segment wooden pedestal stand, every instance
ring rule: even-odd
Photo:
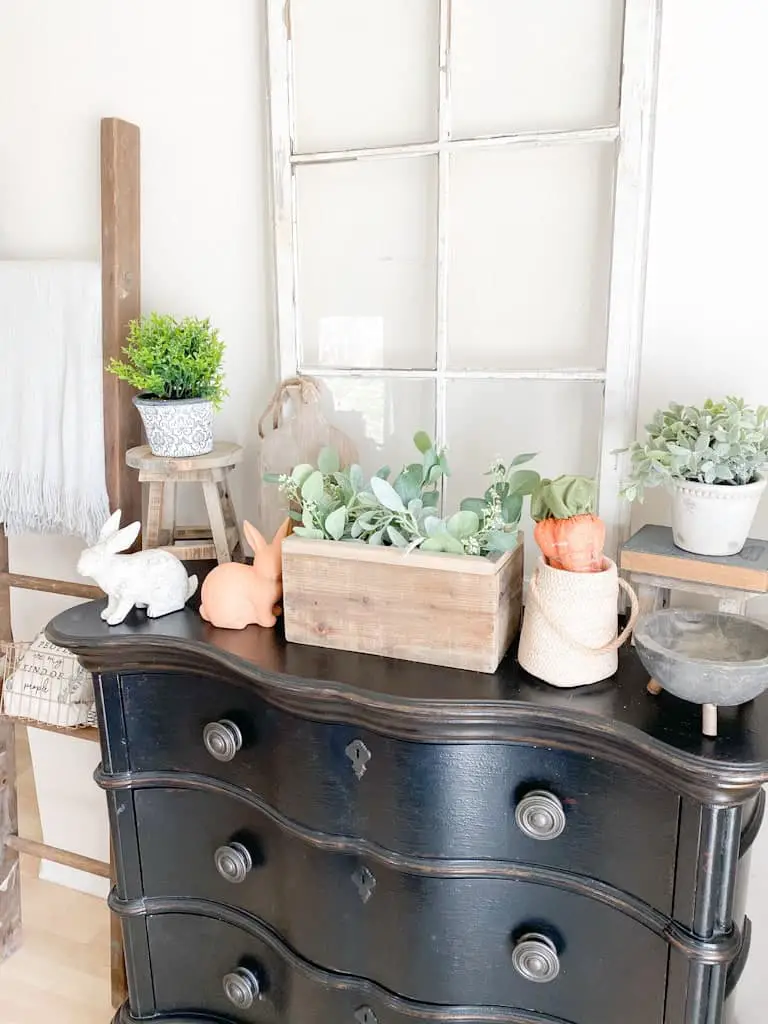
[[[238,524],[229,489],[229,475],[232,469],[242,461],[243,448],[235,443],[219,442],[209,454],[186,458],[170,458],[153,455],[148,445],[134,448],[126,452],[126,465],[139,471],[139,482],[148,486],[147,514],[142,521],[142,547],[159,548],[169,551],[184,561],[216,560],[220,564],[234,560],[242,560],[242,548]],[[195,484],[202,487],[209,524],[197,527],[177,527],[175,521],[175,493],[177,484]],[[164,513],[168,507],[171,512],[169,528],[163,529]]]
[[[726,557],[696,555],[675,547],[670,527],[646,525],[631,537],[621,549],[619,568],[629,574],[629,579],[638,596],[641,615],[670,605],[671,593],[694,594],[716,599],[720,612],[746,616],[750,597],[768,593],[768,542],[750,538],[739,554]],[[717,736],[717,706],[705,703],[702,707],[702,732],[709,737]],[[658,695],[663,687],[652,678],[647,687],[651,694]]]

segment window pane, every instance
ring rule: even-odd
[[[449,239],[448,344],[449,365],[455,369],[593,368],[603,366],[606,338],[613,199],[614,147],[608,144],[474,150],[451,154]]]
[[[462,499],[469,496],[482,496],[488,481],[483,475],[494,458],[499,457],[508,462],[517,455],[526,452],[538,452],[537,458],[528,465],[546,477],[582,474],[592,476],[597,473],[602,411],[602,385],[590,383],[539,381],[460,381],[449,381],[447,406],[448,456],[453,475],[448,480],[446,511],[454,511]],[[527,541],[526,571],[530,571],[534,556],[533,540]],[[526,501],[523,525],[528,536],[532,530]]]
[[[300,324],[305,365],[417,368],[432,368],[435,364],[436,227],[437,215],[436,181],[437,159],[433,156],[297,167]]]
[[[435,393],[434,382],[430,380],[347,377],[323,377],[325,410],[330,420],[353,440],[358,449],[360,463],[367,476],[373,475],[382,466],[389,465],[395,473],[418,457],[411,438],[421,428],[432,435],[435,416]]]
[[[518,131],[584,128],[617,123],[623,18],[623,0],[453,0],[451,63],[454,135],[462,137]]]
[[[438,0],[291,0],[290,11],[295,77],[296,148],[298,152],[434,141],[437,129],[438,60]]]

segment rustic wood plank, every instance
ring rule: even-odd
[[[244,550],[243,537],[229,487],[229,480],[228,475],[223,482],[218,485],[222,507],[227,528],[227,536],[229,549],[233,560],[241,562],[244,560]]]
[[[120,358],[127,336],[130,321],[141,315],[140,202],[140,134],[137,126],[115,118],[106,118],[101,121],[101,233],[103,328],[103,352],[105,364],[112,358]],[[128,472],[124,459],[127,450],[140,444],[142,439],[140,418],[132,402],[132,388],[105,371],[103,388],[105,452],[107,487],[111,509],[122,508],[124,524],[141,519],[141,490],[134,473]]]
[[[164,482],[153,482],[149,485],[146,517],[142,533],[142,549],[155,548],[159,546],[161,528],[162,524],[164,493]]]
[[[219,564],[232,561],[231,557],[224,514],[217,485],[215,482],[203,482],[203,491],[206,507],[211,526],[212,537],[216,552],[216,557]]]
[[[748,591],[755,593],[764,593],[768,591],[768,575],[752,570],[734,566],[720,565],[704,562],[687,561],[674,557],[622,551],[620,566],[622,570],[679,580]]]
[[[634,587],[646,585],[663,589],[676,593],[691,593],[718,600],[726,598],[737,599],[759,596],[757,592],[738,589],[665,577],[639,573],[630,573],[629,577]]]
[[[212,540],[206,542],[202,541],[185,543],[177,543],[160,546],[157,550],[167,551],[184,562],[193,561],[205,561],[216,560],[217,556],[215,546]]]
[[[104,596],[103,591],[96,586],[72,581],[41,578],[23,574],[0,572],[0,595],[4,584],[11,587],[27,590],[56,594],[70,597],[88,599],[98,599]]]
[[[177,510],[177,486],[175,481],[172,480],[165,483],[163,499],[163,517],[161,521],[161,525],[159,545],[172,543],[174,538]]]
[[[52,725],[36,721],[30,721],[26,723],[28,728],[34,728],[52,732],[98,743],[100,742],[99,731],[96,727],[86,726],[77,728],[71,727]]]
[[[671,528],[647,524],[627,541],[620,552],[620,566],[623,570],[677,580],[724,587],[757,593],[768,593],[768,542],[749,538],[740,554],[724,557],[704,556],[687,552],[674,546]]]
[[[495,621],[495,640],[494,657],[498,665],[518,633],[521,626],[523,599],[524,557],[524,545],[521,533],[518,546],[512,553],[512,557],[505,562],[496,577],[498,590],[498,611]]]
[[[414,552],[408,555],[393,549],[310,540],[291,536],[283,544],[283,602],[286,636],[289,641],[493,673],[518,629],[521,615],[523,563],[522,543],[496,560]]]
[[[216,442],[212,451],[208,454],[191,457],[176,458],[154,455],[147,444],[128,450],[125,454],[126,464],[131,468],[153,472],[163,473],[168,478],[174,478],[181,474],[210,469],[232,468],[242,461],[244,453],[242,446],[231,442]]]
[[[212,482],[223,482],[226,478],[227,469],[213,469],[191,470],[171,473],[167,470],[160,469],[156,470],[143,469],[139,471],[139,483],[166,483],[170,480],[179,484]]]
[[[16,851],[42,860],[46,860],[105,878],[110,878],[110,864],[70,851],[62,849],[16,835],[12,835],[6,841],[6,845]]]
[[[283,552],[301,554],[305,556],[331,557],[335,560],[344,560],[430,569],[439,572],[460,572],[464,575],[494,576],[510,553],[484,558],[433,552],[423,552],[417,549],[407,554],[400,548],[369,545],[363,542],[338,543],[326,540],[313,540],[292,534],[283,541]]]
[[[191,525],[184,527],[178,527],[174,529],[172,540],[207,540],[211,539],[211,531],[209,525]]]
[[[19,854],[10,846],[10,841],[18,830],[18,814],[16,788],[16,768],[14,727],[11,721],[0,717],[0,963],[17,950],[21,942],[21,900]]]
[[[9,560],[8,540],[5,531],[4,524],[0,524],[0,644],[9,643],[13,641],[11,613]]]

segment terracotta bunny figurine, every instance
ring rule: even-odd
[[[168,551],[149,549],[128,555],[119,553],[131,548],[142,526],[138,521],[120,529],[121,510],[117,510],[102,527],[96,544],[81,553],[76,569],[80,575],[92,578],[108,596],[108,602],[100,617],[110,625],[121,624],[133,607],[146,608],[148,617],[156,618],[182,609],[197,589],[197,576],[188,576],[182,562]]]
[[[254,551],[254,562],[252,566],[233,562],[222,564],[213,569],[203,582],[201,593],[200,616],[218,628],[243,629],[251,623],[266,627],[274,626],[281,611],[278,603],[282,595],[282,569],[281,550],[282,542],[292,529],[292,520],[286,519],[269,545],[257,529],[248,522],[243,522],[245,537]]]

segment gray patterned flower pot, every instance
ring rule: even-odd
[[[134,396],[133,401],[139,412],[143,421],[149,445],[153,454],[173,458],[198,456],[209,453],[213,448],[213,406],[210,400],[202,399],[163,400],[145,394]]]

